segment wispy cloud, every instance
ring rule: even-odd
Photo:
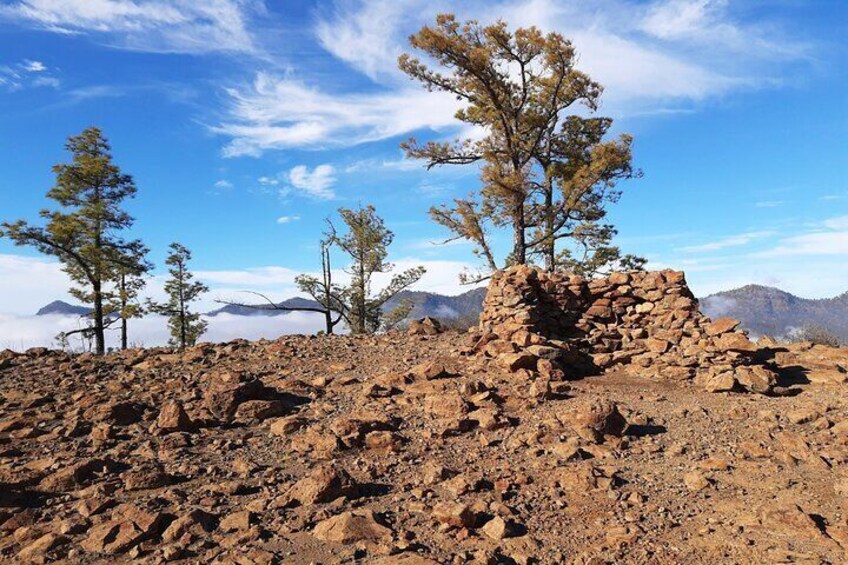
[[[0,87],[11,92],[22,90],[26,88],[48,87],[53,88],[58,88],[61,84],[61,80],[53,75],[48,73],[49,69],[44,63],[34,60],[25,59],[24,61],[9,65],[0,65]]]
[[[848,256],[848,216],[840,216],[827,219],[823,221],[808,232],[780,239],[775,246],[764,251],[752,255],[756,257],[784,257],[801,256],[805,257],[822,256]]]
[[[330,200],[336,197],[336,193],[332,190],[332,186],[336,183],[335,170],[333,166],[328,164],[317,165],[312,171],[305,165],[299,165],[294,167],[289,171],[287,180],[292,187],[309,197],[320,200]],[[290,192],[285,188],[280,192],[285,195]]]
[[[42,62],[33,60],[25,60],[22,64],[23,69],[27,71],[33,73],[44,72],[48,69]]]
[[[776,208],[784,205],[787,201],[779,200],[773,200],[771,201],[760,201],[755,203],[755,207],[760,208]]]
[[[85,34],[117,47],[139,51],[193,53],[218,52],[251,53],[257,50],[249,25],[250,16],[264,9],[261,0],[205,0],[201,2],[189,0],[20,0],[0,6],[0,18],[18,23],[23,26],[30,26],[61,34]]]
[[[212,130],[233,139],[224,148],[224,156],[258,156],[267,150],[300,147],[317,149],[347,146],[399,136],[423,128],[435,129],[457,125],[453,116],[459,105],[453,97],[439,93],[429,93],[422,89],[406,87],[398,90],[384,90],[378,93],[329,93],[289,76],[279,76],[261,71],[250,85],[228,91],[231,97],[230,118]]]
[[[231,99],[229,117],[213,130],[231,139],[224,150],[226,156],[261,155],[264,151],[296,147],[321,148],[347,146],[409,134],[424,129],[465,133],[453,117],[460,104],[451,96],[426,92],[397,70],[397,54],[408,49],[407,37],[440,11],[458,12],[459,18],[474,18],[488,24],[497,15],[513,26],[537,25],[544,30],[556,30],[573,39],[580,55],[580,67],[605,86],[604,112],[620,116],[692,111],[686,105],[737,90],[778,84],[783,65],[806,57],[810,46],[768,28],[737,22],[725,0],[655,0],[646,3],[623,0],[605,0],[603,10],[591,3],[547,0],[503,0],[494,4],[480,0],[470,0],[459,5],[447,0],[353,0],[334,3],[334,8],[321,12],[313,31],[324,49],[333,57],[371,79],[378,87],[366,92],[321,88],[306,69],[294,67],[287,75],[259,71],[252,83],[227,90]]]
[[[683,247],[679,248],[679,251],[690,253],[711,252],[725,249],[733,247],[739,247],[747,245],[757,240],[769,237],[774,236],[776,232],[769,230],[748,232],[724,237],[703,244]]]
[[[277,218],[276,223],[281,224],[288,224],[300,220],[300,216],[294,215],[285,215]]]

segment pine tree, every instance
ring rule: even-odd
[[[604,256],[617,249],[601,237],[615,235],[603,221],[606,203],[617,201],[616,181],[634,176],[631,166],[630,136],[624,135],[617,140],[602,141],[612,120],[563,115],[577,103],[592,111],[597,111],[602,87],[576,68],[577,56],[572,43],[556,33],[543,34],[535,27],[508,30],[504,21],[484,27],[474,21],[459,24],[452,14],[438,15],[435,26],[426,26],[410,38],[411,45],[433,59],[442,69],[436,70],[406,53],[399,58],[399,68],[431,90],[447,91],[466,104],[455,116],[461,121],[486,131],[484,138],[421,144],[412,139],[402,145],[409,158],[424,159],[428,166],[480,164],[482,182],[478,195],[430,210],[434,220],[451,230],[454,238],[467,239],[475,243],[475,252],[485,259],[489,272],[499,269],[488,236],[490,228],[511,227],[514,246],[501,265],[526,264],[536,256],[542,257],[547,270],[557,269],[557,242],[572,239],[577,247],[590,242],[604,248]],[[576,242],[579,235],[594,230],[595,237]]]
[[[195,344],[200,336],[206,331],[207,322],[200,318],[200,314],[190,310],[191,303],[197,300],[200,296],[208,291],[208,287],[199,281],[193,281],[193,274],[188,270],[187,265],[191,258],[191,254],[189,250],[178,243],[173,243],[168,247],[172,250],[165,262],[170,266],[169,272],[170,276],[164,287],[168,297],[167,302],[161,303],[149,302],[149,309],[154,312],[168,317],[168,326],[172,337],[169,343],[182,350]]]
[[[394,276],[386,287],[372,297],[371,286],[374,274],[392,271],[393,265],[387,261],[388,249],[394,238],[393,232],[386,227],[382,218],[377,215],[373,204],[355,210],[340,208],[339,213],[346,228],[346,233],[340,235],[330,222],[330,237],[353,261],[346,271],[351,277],[351,284],[344,289],[339,297],[343,316],[354,334],[373,333],[380,328],[383,315],[382,307],[393,297],[419,280],[425,272],[424,267],[414,267]]]
[[[17,245],[29,245],[46,254],[57,257],[75,285],[70,291],[75,298],[92,306],[92,325],[91,332],[94,336],[96,354],[105,354],[106,305],[110,298],[109,283],[116,280],[118,271],[143,272],[145,248],[139,240],[124,240],[119,234],[133,225],[133,218],[121,208],[125,199],[134,197],[137,189],[131,176],[124,174],[113,164],[110,145],[99,128],[92,127],[69,139],[65,147],[72,155],[71,164],[59,164],[52,167],[57,181],[46,195],[60,206],[58,210],[42,210],[39,215],[47,221],[44,227],[33,226],[24,220],[1,223],[0,236],[7,236]]]

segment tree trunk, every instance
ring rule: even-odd
[[[334,327],[332,319],[331,300],[331,290],[332,280],[329,251],[326,247],[322,247],[322,265],[325,296],[325,313],[326,335],[332,335],[333,333]]]
[[[523,199],[517,199],[513,209],[513,224],[514,232],[513,236],[514,242],[513,257],[516,265],[526,265],[526,240],[525,229],[524,206]]]
[[[98,280],[93,285],[94,309],[94,322],[95,344],[95,353],[98,355],[105,355],[105,334],[103,308],[103,300],[100,281]]]
[[[120,284],[121,298],[121,349],[125,351],[128,347],[128,324],[126,316],[127,308],[126,274],[121,274]]]
[[[553,235],[555,219],[553,212],[553,187],[550,178],[546,179],[545,192],[544,229],[544,235],[548,238],[543,244],[543,251],[545,267],[546,271],[550,272],[554,271],[556,267],[555,244],[555,239]]]
[[[366,333],[366,323],[365,316],[366,312],[365,277],[364,260],[360,258],[359,271],[359,276],[358,287],[359,285],[358,307],[359,313],[356,332],[362,334]]]
[[[184,293],[184,284],[183,267],[180,263],[179,270],[180,275],[179,280],[179,303],[180,311],[179,309],[180,327],[180,350],[185,350],[187,338]]]

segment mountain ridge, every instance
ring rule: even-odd
[[[751,284],[735,289],[719,292],[700,299],[701,310],[712,318],[726,316],[738,319],[742,322],[742,326],[754,335],[767,335],[777,338],[788,338],[805,326],[817,326],[827,330],[843,341],[848,341],[848,291],[831,298],[813,299],[803,298],[775,287]]]
[[[715,293],[699,299],[700,307],[705,314],[713,318],[726,316],[739,319],[743,328],[755,336],[768,335],[777,338],[789,338],[804,326],[813,325],[826,329],[843,341],[848,341],[848,291],[832,298],[814,299],[803,298],[778,288],[764,285],[750,284],[738,288]],[[407,319],[414,319],[428,316],[445,320],[469,320],[479,315],[486,292],[486,287],[477,287],[457,295],[444,295],[430,292],[405,290],[387,302],[385,310],[390,311],[405,300],[411,300],[415,304]],[[287,314],[291,311],[273,309],[270,305],[257,304],[250,306],[228,305],[209,311],[206,315],[212,317],[222,314],[241,316],[275,316]],[[72,315],[86,315],[89,308],[56,300],[38,310],[37,315],[59,314]],[[319,307],[318,302],[302,297],[293,297],[277,303],[282,306],[295,307]]]

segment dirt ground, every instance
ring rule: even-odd
[[[133,350],[100,358],[37,350],[24,354],[0,353],[0,559],[11,562],[114,563],[381,563],[385,564],[472,563],[845,563],[848,544],[848,385],[794,379],[786,396],[707,392],[694,385],[616,373],[555,383],[513,375],[467,352],[465,335],[450,332],[434,336],[286,337],[273,341],[198,346],[181,355],[165,349]]]

